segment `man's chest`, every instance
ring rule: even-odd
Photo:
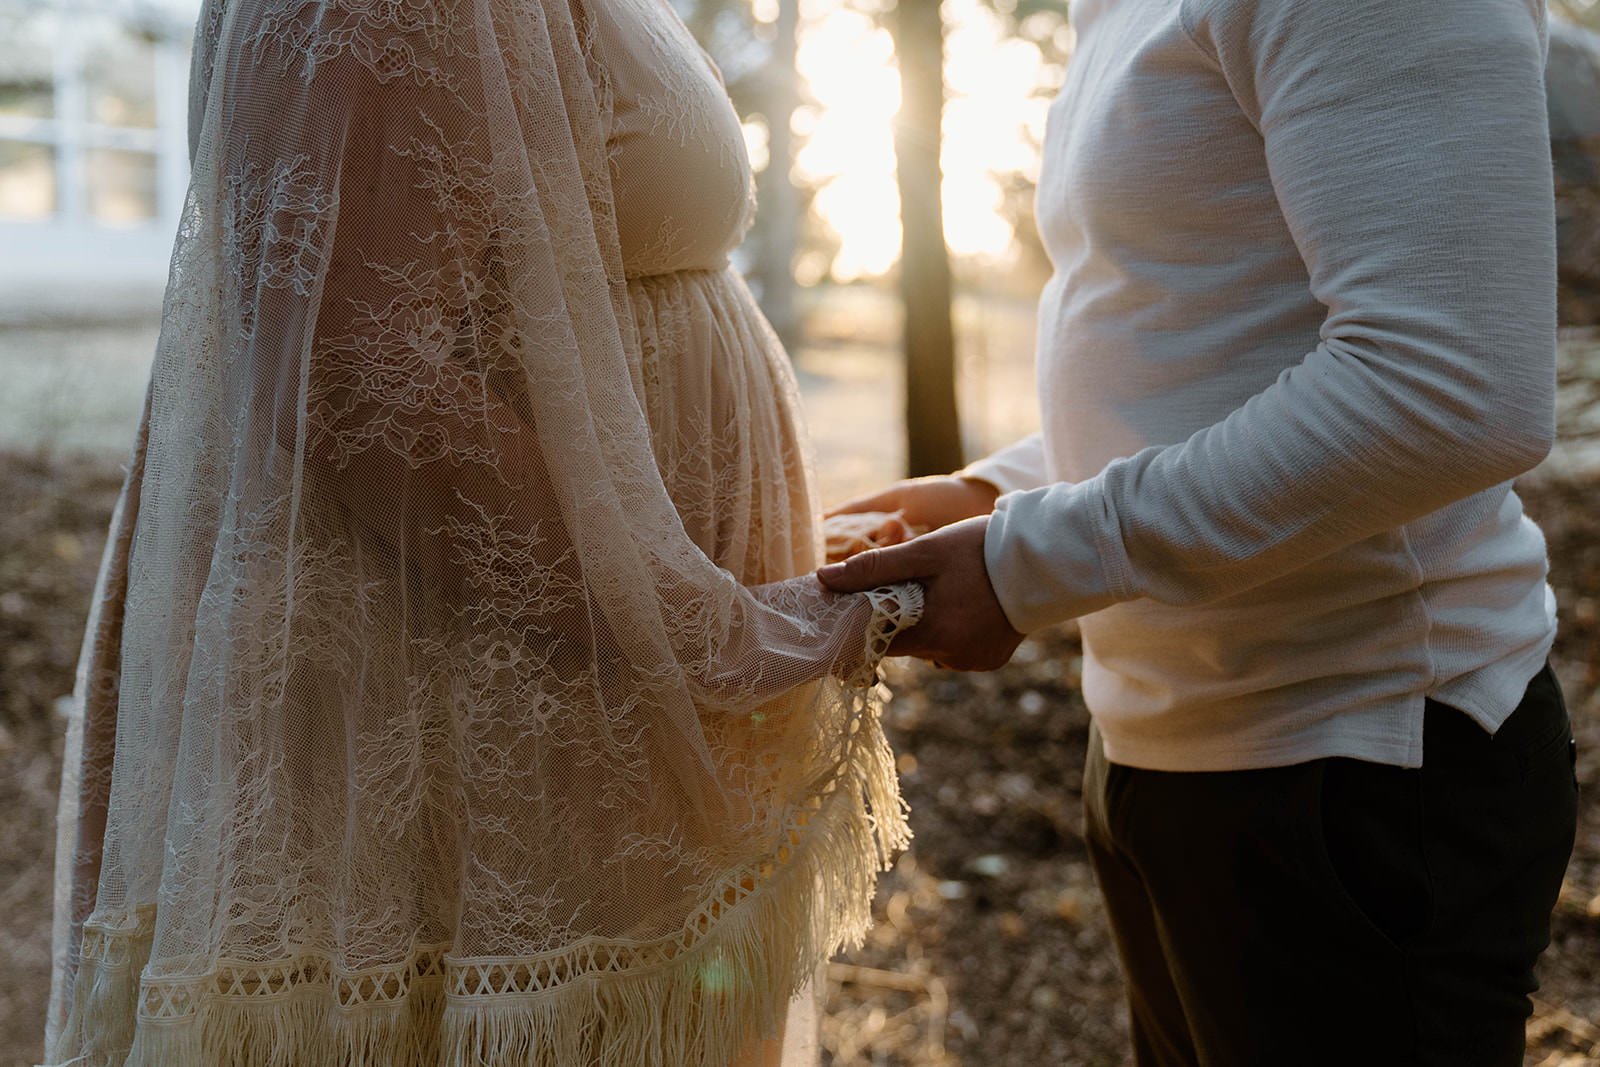
[[[1086,0],[1073,8],[1077,42],[1064,85],[1049,113],[1038,197],[1038,218],[1047,248],[1071,256],[1086,247],[1137,252],[1169,242],[1176,234],[1200,237],[1225,230],[1236,233],[1241,220],[1273,200],[1260,134],[1240,107],[1221,69],[1185,33],[1177,0]]]

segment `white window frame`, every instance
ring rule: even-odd
[[[0,114],[0,141],[43,146],[54,153],[55,202],[53,215],[39,218],[0,218],[0,281],[8,274],[41,274],[66,278],[95,274],[148,278],[164,273],[188,184],[187,95],[189,40],[175,18],[152,17],[116,4],[75,3],[69,0],[40,13],[58,22],[52,41],[52,115],[46,118]],[[83,34],[72,32],[75,18],[111,18],[133,30],[145,29],[153,32],[155,126],[148,128],[115,126],[91,121],[85,72],[86,48]],[[138,222],[108,223],[95,219],[89,211],[88,152],[98,149],[128,150],[156,160],[155,216]]]

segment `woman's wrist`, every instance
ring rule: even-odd
[[[1000,488],[990,481],[974,475],[966,474],[956,474],[949,477],[960,483],[972,494],[976,507],[968,517],[992,513],[996,501],[1001,494]]]

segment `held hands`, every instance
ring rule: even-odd
[[[826,512],[825,523],[828,562],[838,562],[867,549],[894,545],[967,518],[991,513],[998,491],[992,484],[976,479],[950,475],[904,480],[877,492],[850,500]]]
[[[1024,637],[1010,626],[989,580],[984,555],[984,540],[996,491],[985,483],[956,477],[905,481],[878,494],[849,502],[831,515],[883,511],[906,526],[925,525],[936,527],[931,533],[861,552],[818,570],[819,580],[839,594],[865,591],[886,584],[915,580],[925,587],[925,606],[922,622],[895,637],[889,654],[915,656],[955,670],[992,670],[1006,664]],[[895,530],[885,521],[884,536],[894,536]]]

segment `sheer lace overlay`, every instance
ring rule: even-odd
[[[878,720],[877,661],[922,607],[916,586],[837,598],[812,579],[819,538],[792,373],[727,256],[749,224],[751,182],[738,125],[713,68],[662,0],[209,0],[200,17],[191,104],[194,162],[144,418],[107,547],[79,674],[62,791],[50,1062],[114,1066],[712,1065],[746,1062],[828,954],[864,931],[876,872],[906,839],[904,813]]]

